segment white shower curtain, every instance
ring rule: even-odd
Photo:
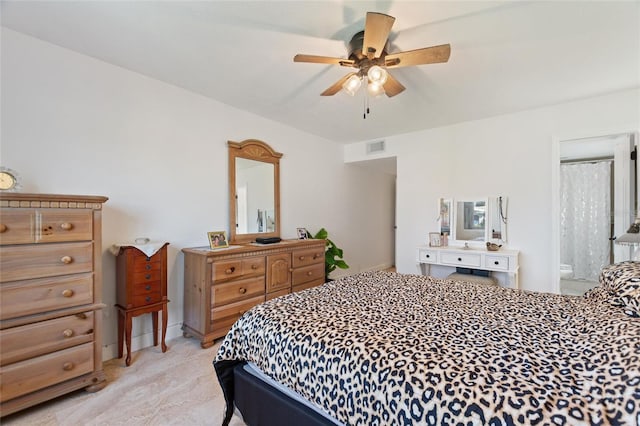
[[[572,265],[574,273],[574,278],[592,281],[598,281],[600,270],[610,263],[611,207],[611,161],[602,161],[593,163],[561,164],[560,177],[561,200],[560,204],[561,248],[561,263]]]

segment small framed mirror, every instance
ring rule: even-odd
[[[439,211],[440,233],[442,235],[447,234],[448,236],[452,235],[451,229],[452,219],[452,208],[451,210],[452,203],[452,199],[439,198]]]
[[[498,243],[507,243],[507,221],[508,199],[507,197],[499,196],[497,197],[489,197],[489,212],[490,216],[489,225],[489,235],[490,241]]]
[[[280,227],[279,161],[283,154],[274,151],[267,143],[254,139],[238,142],[228,141],[229,161],[230,224],[230,239],[232,243],[243,243],[255,241],[256,237],[280,237]]]
[[[485,243],[488,239],[488,198],[472,199],[456,200],[454,211],[454,227],[452,236],[454,240],[467,243]]]

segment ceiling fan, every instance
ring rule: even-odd
[[[450,55],[450,45],[447,44],[391,54],[387,52],[387,39],[396,18],[382,13],[368,12],[366,16],[365,29],[355,34],[349,44],[349,59],[301,54],[295,55],[294,62],[301,62],[331,64],[354,68],[357,70],[346,75],[320,94],[324,96],[331,96],[343,89],[352,96],[357,92],[366,76],[368,91],[374,95],[384,93],[389,97],[395,96],[405,90],[404,86],[386,71],[387,69],[426,64],[448,62]]]

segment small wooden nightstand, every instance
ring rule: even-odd
[[[118,311],[118,358],[123,358],[123,346],[126,341],[127,350],[126,365],[131,365],[131,334],[133,317],[148,313],[152,313],[154,346],[158,345],[158,311],[162,311],[162,338],[161,343],[162,351],[166,352],[167,348],[165,341],[168,314],[167,309],[168,300],[167,295],[167,247],[170,243],[166,243],[150,257],[134,246],[120,246],[116,259],[117,263],[116,278],[117,288],[116,307]]]

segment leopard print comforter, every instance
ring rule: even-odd
[[[340,279],[316,288],[269,301],[250,310],[232,327],[221,346],[214,362],[218,366],[229,360],[251,361],[267,374],[300,394],[334,418],[348,425],[511,425],[515,424],[592,425],[638,425],[640,421],[640,320],[599,299],[534,293],[460,281],[440,280],[424,276],[379,272],[368,272]]]

